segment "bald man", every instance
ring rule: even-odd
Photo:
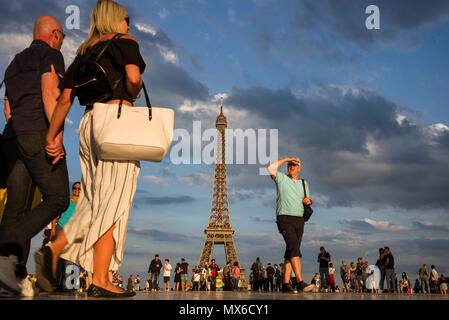
[[[6,92],[5,97],[4,112],[7,122],[3,134],[3,143],[7,148],[6,152],[11,156],[10,170],[7,181],[8,198],[0,228],[0,286],[9,291],[19,295],[30,296],[34,295],[27,273],[26,266],[21,262],[26,261],[23,253],[28,241],[38,233],[56,217],[67,209],[69,202],[69,186],[67,169],[64,153],[60,154],[55,165],[46,157],[45,148],[48,125],[60,94],[58,87],[60,78],[64,73],[64,61],[60,50],[65,36],[61,24],[52,16],[42,16],[36,20],[33,32],[33,41],[29,47],[16,55],[6,70],[5,75]],[[37,185],[43,196],[43,201],[33,209],[27,211],[30,193]],[[62,132],[58,138],[62,143]]]

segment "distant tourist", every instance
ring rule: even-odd
[[[238,286],[240,278],[240,267],[239,269],[238,264],[237,260],[234,264],[233,268],[231,272],[233,281],[233,291],[238,290]]]
[[[148,276],[151,276],[151,284],[152,290],[156,290],[155,291],[159,290],[159,281],[160,271],[162,267],[162,263],[160,259],[158,254],[156,254],[154,259],[151,262],[148,271]]]
[[[431,265],[430,282],[430,291],[433,293],[438,293],[439,286],[438,284],[439,280],[439,276],[437,271],[434,265]]]
[[[447,293],[448,287],[447,280],[443,274],[442,274],[440,278],[440,282],[439,280],[440,286],[440,292],[441,294],[445,294]]]
[[[429,276],[429,272],[425,263],[422,268],[419,269],[418,273],[420,278],[421,286],[422,293],[430,293]]]
[[[385,278],[387,282],[387,288],[388,292],[392,293],[394,290],[394,258],[389,248],[388,246],[384,247],[384,251],[385,255],[384,254],[385,261],[382,267],[384,269],[385,273]]]
[[[330,254],[326,251],[324,247],[320,247],[320,252],[318,256],[317,262],[319,263],[319,271],[321,282],[321,286],[327,291],[329,284],[329,262],[331,261]]]
[[[348,274],[349,268],[346,264],[346,260],[342,260],[342,264],[340,268],[340,275],[342,280],[343,286],[343,292],[349,292],[349,286],[348,288],[349,279]]]
[[[165,291],[169,291],[170,289],[170,277],[172,269],[172,267],[170,263],[169,264],[169,259],[165,259],[165,263],[163,267],[163,271],[164,287]]]
[[[190,268],[189,264],[185,261],[185,258],[182,258],[181,261],[181,275],[180,273],[181,279],[180,278],[181,282],[182,289],[183,291],[187,291],[188,273],[190,269]]]

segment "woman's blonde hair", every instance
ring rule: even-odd
[[[128,13],[126,9],[119,4],[111,0],[98,0],[94,6],[92,10],[91,17],[91,21],[89,33],[87,38],[81,45],[78,49],[76,54],[83,55],[86,51],[87,47],[92,43],[100,39],[103,35],[111,33],[120,33],[120,23],[124,18],[128,17]]]

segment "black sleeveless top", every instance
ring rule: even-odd
[[[105,70],[113,90],[113,96],[107,100],[123,99],[132,103],[133,99],[126,90],[126,74],[125,65],[129,64],[133,64],[139,67],[141,73],[144,72],[146,65],[140,53],[138,43],[131,39],[117,38],[109,41],[111,41],[107,50],[100,59],[99,63]],[[65,73],[62,83],[62,89],[69,88],[75,90],[73,77],[74,71],[81,61],[81,57],[77,56]],[[100,53],[107,40],[101,41],[88,48],[82,58],[88,58],[91,54],[94,58]],[[97,101],[100,102],[107,102],[105,101]]]

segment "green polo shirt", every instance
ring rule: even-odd
[[[281,172],[277,172],[276,178],[274,180],[276,184],[277,190],[277,206],[276,211],[277,215],[287,215],[303,217],[304,209],[302,201],[304,194],[303,187],[301,179],[295,180]],[[306,194],[310,197],[310,195],[307,181],[305,181]]]

